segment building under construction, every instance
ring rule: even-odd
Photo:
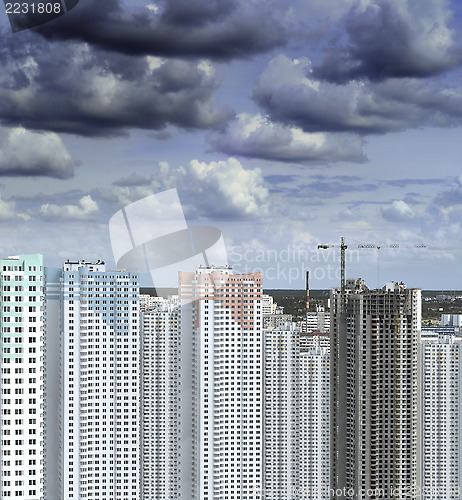
[[[373,500],[386,498],[409,499],[417,498],[412,491],[413,485],[420,484],[418,465],[418,364],[417,357],[421,319],[421,291],[417,289],[406,290],[405,285],[392,282],[378,290],[369,290],[362,280],[346,280],[344,287],[331,290],[331,496],[336,499],[364,499]],[[337,497],[334,491],[351,492]],[[361,496],[366,491],[372,493]]]

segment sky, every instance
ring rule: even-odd
[[[64,259],[106,260],[110,269],[116,266],[109,231],[109,220],[130,203],[176,188],[187,225],[218,227],[225,242],[228,262],[237,272],[262,271],[264,288],[304,288],[306,270],[310,271],[311,288],[328,288],[339,284],[339,249],[317,250],[318,244],[337,245],[346,238],[346,278],[363,277],[371,289],[392,280],[427,289],[462,289],[462,46],[461,42],[462,8],[453,0],[169,0],[156,2],[105,0],[82,0],[66,15],[35,28],[12,33],[6,13],[0,14],[0,255],[42,252],[47,266],[60,266]],[[155,214],[146,213],[146,223],[158,224]],[[156,285],[175,286],[175,272],[170,281]]]

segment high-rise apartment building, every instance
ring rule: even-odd
[[[329,431],[330,415],[330,357],[329,350],[322,347],[313,347],[300,354],[299,382],[300,402],[300,414],[298,430],[299,448],[299,487],[300,495],[297,499],[310,498],[321,500],[329,500],[330,474],[330,435]]]
[[[316,304],[316,311],[308,311],[306,314],[304,324],[302,324],[302,333],[307,333],[309,334],[314,332],[327,333],[328,335],[330,328],[330,312],[325,310],[324,306]]]
[[[297,494],[300,484],[300,449],[301,443],[299,439],[300,409],[301,396],[300,389],[300,364],[299,331],[294,324],[286,322],[264,331],[264,487],[264,496],[278,500],[290,500],[298,498]],[[305,436],[308,443],[310,436]]]
[[[140,303],[139,301],[140,311],[142,312],[150,310],[155,309],[158,304],[163,304],[165,300],[163,297],[154,296],[147,294],[140,294]]]
[[[441,325],[444,326],[450,326],[460,328],[462,327],[462,314],[442,314],[441,317]]]
[[[331,471],[332,498],[349,498],[358,499],[365,494],[367,499],[386,498],[416,498],[415,492],[409,492],[409,488],[420,483],[417,449],[418,439],[418,350],[421,319],[421,290],[413,289],[407,290],[403,284],[389,283],[381,290],[369,290],[362,280],[348,280],[344,291],[335,288],[331,293]]]
[[[431,340],[422,340],[421,349],[421,418],[422,500],[449,500],[462,498],[461,492],[462,482],[462,412],[461,401],[462,379],[462,340],[458,339],[453,335],[440,334],[439,338]]]
[[[47,382],[50,391],[48,404],[60,411],[49,411],[51,423],[60,420],[54,438],[47,440],[50,457],[59,468],[53,470],[47,463],[48,481],[56,498],[67,500],[94,500],[104,498],[138,500],[140,496],[140,367],[139,288],[137,276],[126,272],[106,271],[104,262],[66,261],[61,270],[47,270],[47,344],[52,350],[46,354],[51,370]],[[61,379],[56,381],[53,393],[51,375],[59,370]],[[52,448],[59,451],[60,460],[56,461],[56,455],[51,453]]]
[[[178,297],[158,298],[154,301],[142,296],[145,308],[141,315],[142,341],[142,453],[143,499],[154,499],[173,500],[179,498],[179,457],[180,445],[178,437],[178,422],[179,418],[178,403],[179,394],[178,375],[179,364],[178,351],[180,328],[179,316],[180,314]]]
[[[45,499],[44,468],[45,455],[44,440],[44,360],[43,303],[43,260],[41,255],[21,255],[0,259],[0,298],[1,302],[0,317],[2,350],[0,386],[1,392],[1,415],[0,428],[1,432],[0,453],[0,498],[15,498],[25,500],[41,500]]]
[[[265,315],[269,315],[274,314],[276,313],[277,305],[274,301],[273,297],[269,295],[265,294],[262,294],[262,314]]]
[[[300,332],[293,323],[286,323],[264,330],[264,485],[262,497],[272,498],[276,500],[296,500],[305,499],[327,500],[329,496],[330,465],[329,432],[330,411],[329,370],[330,359],[329,351],[320,347],[309,347],[305,353],[300,351]]]
[[[194,272],[179,272],[179,288],[181,332],[178,349],[180,398],[178,403],[180,448],[179,452],[180,498],[184,500],[249,500],[255,498],[255,491],[262,488],[263,446],[263,417],[262,314],[261,309],[262,279],[260,273],[234,275],[228,266],[220,267],[200,267]]]

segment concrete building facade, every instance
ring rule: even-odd
[[[331,479],[332,498],[367,498],[373,500],[380,498],[418,498],[414,491],[408,496],[409,487],[420,482],[418,460],[418,350],[421,319],[421,290],[413,289],[407,290],[403,284],[389,283],[381,290],[369,290],[362,280],[347,280],[345,290],[335,289],[331,292]]]
[[[462,463],[461,459],[462,445],[462,414],[461,399],[462,377],[462,341],[453,335],[447,335],[441,334],[438,339],[428,340],[423,340],[421,346],[421,416],[422,420],[421,431],[422,461],[422,500],[450,500],[462,498],[461,494],[462,480]]]
[[[300,347],[300,331],[294,323],[284,323],[264,331],[264,490],[266,497],[281,500],[315,499],[324,500],[329,499],[330,445],[329,425],[330,419],[330,367],[329,351],[320,347],[309,347],[302,353]]]
[[[126,272],[106,271],[104,262],[66,261],[60,270],[47,269],[47,343],[50,347],[47,357],[47,385],[50,391],[47,430],[54,424],[58,424],[48,442],[50,462],[47,466],[50,497],[68,500],[94,500],[103,498],[138,500],[140,496],[140,363],[139,292],[138,276]]]
[[[2,349],[0,383],[1,394],[0,447],[0,497],[5,498],[17,498],[31,500],[42,500],[46,498],[45,485],[45,438],[44,417],[45,413],[44,360],[43,258],[40,254],[13,256],[0,260],[0,317]]]
[[[179,404],[179,362],[178,351],[180,328],[179,318],[180,314],[178,297],[167,299],[159,298],[151,303],[141,314],[142,342],[142,460],[143,498],[171,500],[179,498],[179,459],[180,445],[178,437]]]
[[[182,393],[178,408],[180,419],[179,425],[180,455],[180,498],[203,500],[249,500],[255,498],[255,491],[262,488],[263,454],[263,393],[262,310],[261,302],[262,290],[261,273],[234,275],[228,266],[199,267],[195,272],[179,272],[179,288],[181,332],[178,353],[181,364],[179,371],[179,382]]]

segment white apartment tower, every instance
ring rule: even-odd
[[[298,498],[297,491],[300,485],[300,446],[299,435],[300,413],[300,364],[299,331],[293,323],[286,323],[264,331],[264,484],[263,488],[266,496],[275,500],[290,500]]]
[[[1,302],[0,317],[2,349],[0,386],[1,390],[1,416],[0,427],[1,433],[0,456],[0,497],[27,500],[41,500],[45,499],[44,486],[44,383],[43,280],[43,259],[41,255],[22,255],[0,259],[0,298]]]
[[[142,343],[142,450],[143,499],[175,500],[179,498],[178,483],[179,479],[178,460],[179,449],[178,430],[178,399],[179,395],[178,376],[179,362],[178,358],[179,320],[180,315],[178,297],[162,298],[152,301],[146,296],[141,296],[146,306],[145,311],[141,313]]]
[[[307,333],[309,334],[315,332],[325,333],[329,333],[330,329],[330,312],[325,310],[324,306],[316,304],[316,311],[307,311],[305,318],[305,324],[302,324],[302,333]]]
[[[345,291],[334,289],[331,293],[331,435],[331,490],[345,490],[347,495],[332,494],[333,498],[350,498],[359,499],[364,492],[371,491],[365,498],[373,500],[378,498],[416,499],[416,493],[408,490],[415,484],[420,484],[418,461],[418,350],[421,319],[421,290],[413,289],[407,290],[403,284],[389,283],[381,290],[369,290],[362,280],[347,280]]]
[[[421,341],[421,395],[422,420],[421,435],[422,457],[422,500],[449,500],[462,498],[461,492],[462,482],[462,437],[461,433],[462,425],[461,391],[462,387],[462,341],[451,335],[440,335],[438,339]]]
[[[66,261],[59,272],[47,271],[47,344],[60,343],[59,351],[54,350],[54,359],[50,354],[50,370],[60,368],[61,382],[56,386],[59,393],[53,397],[61,399],[60,412],[61,435],[54,440],[59,440],[60,454],[59,471],[55,470],[54,475],[61,477],[58,485],[53,478],[53,470],[48,466],[50,486],[59,497],[50,496],[49,500],[57,498],[65,500],[98,500],[102,498],[140,500],[140,343],[138,310],[139,300],[138,276],[122,271],[106,271],[104,262]],[[49,441],[50,450],[56,445]],[[55,362],[59,354],[60,363]],[[53,414],[50,421],[57,417]]]
[[[330,383],[329,370],[330,358],[328,350],[318,347],[309,347],[306,352],[300,352],[300,336],[298,328],[292,323],[285,323],[264,331],[264,493],[262,497],[277,500],[294,500],[305,499],[327,500],[329,492],[330,452],[329,445]]]
[[[179,295],[181,306],[181,336],[179,344],[179,382],[181,390],[179,405],[179,434],[180,499],[185,500],[250,500],[255,498],[255,490],[260,490],[262,486],[263,383],[262,350],[262,316],[261,309],[262,279],[260,273],[234,275],[228,266],[218,267],[200,267],[194,272],[179,272]]]
[[[330,357],[329,350],[321,347],[313,347],[300,354],[299,382],[300,404],[298,433],[299,445],[299,488],[300,494],[297,500],[301,498],[312,498],[318,500],[329,500],[330,472],[330,435],[329,431],[330,415]]]

